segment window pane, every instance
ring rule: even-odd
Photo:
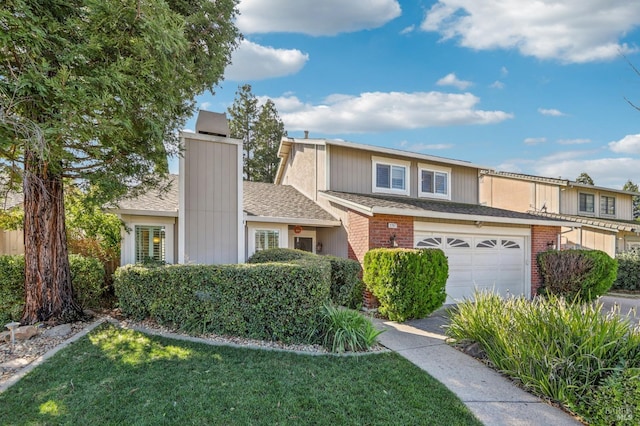
[[[422,172],[422,182],[421,184],[423,193],[432,193],[434,192],[433,187],[433,172],[424,170]]]
[[[614,215],[615,215],[615,198],[613,197],[602,196],[601,199],[601,204],[600,206],[601,210],[601,214]]]
[[[271,230],[255,230],[255,251],[259,251],[272,248],[279,248],[279,231]]]
[[[376,164],[376,187],[381,188],[390,188],[390,166],[388,165]]]
[[[398,166],[392,166],[392,188],[396,189],[405,190],[405,168]]]
[[[579,210],[583,212],[593,213],[594,211],[594,195],[592,194],[580,194],[579,197]]]
[[[443,194],[446,195],[447,193],[447,174],[445,173],[435,173],[435,193],[439,194]]]
[[[136,263],[141,263],[151,261],[165,261],[165,228],[162,226],[145,226],[135,225],[135,240],[136,254],[135,252]]]

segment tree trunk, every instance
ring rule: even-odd
[[[60,172],[55,172],[48,163],[37,156],[34,152],[28,150],[25,154],[25,168],[23,188],[24,192],[24,232],[25,254],[25,306],[22,317],[22,323],[29,324],[46,321],[54,323],[62,323],[74,321],[84,317],[81,308],[74,302],[71,281],[66,237],[63,182]]]

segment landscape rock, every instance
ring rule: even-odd
[[[70,324],[62,324],[49,329],[48,329],[43,332],[43,336],[48,337],[63,337],[71,333],[72,329]]]
[[[35,327],[30,325],[28,326],[22,326],[15,329],[15,341],[27,340],[38,334],[38,329]],[[3,336],[3,341],[7,342],[11,342],[11,332],[3,332],[0,336]]]

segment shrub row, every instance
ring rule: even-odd
[[[640,250],[636,249],[617,254],[618,266],[618,270],[617,277],[612,288],[631,291],[636,291],[640,290]]]
[[[634,415],[640,414],[640,386],[637,379],[640,366],[640,329],[631,326],[630,322],[612,313],[604,315],[601,303],[577,304],[552,295],[530,301],[520,298],[501,299],[499,295],[483,292],[475,294],[474,300],[461,302],[451,313],[451,323],[446,332],[455,342],[474,341],[481,345],[489,359],[498,370],[518,380],[528,390],[561,403],[580,415],[591,424],[633,424]]]
[[[122,312],[139,319],[150,317],[161,323],[174,325],[188,332],[201,333],[209,332],[267,340],[275,340],[287,342],[307,341],[319,325],[320,309],[329,300],[331,268],[330,263],[312,258],[304,258],[284,263],[275,263],[232,265],[172,265],[153,267],[130,265],[117,269],[114,278],[114,287]]]
[[[549,250],[539,254],[537,259],[543,281],[541,293],[559,295],[572,300],[590,301],[607,292],[611,287],[616,278],[618,266],[617,261],[604,252],[597,250],[565,250],[561,251]]]
[[[19,320],[24,306],[24,272],[25,266],[24,255],[5,255],[0,257],[0,324]],[[75,299],[83,308],[97,307],[104,289],[104,269],[102,263],[96,259],[73,254],[69,256],[71,278]]]
[[[382,248],[368,251],[365,255],[364,264],[364,281],[366,286],[378,300],[380,304],[379,312],[393,321],[403,321],[413,318],[421,318],[426,316],[443,305],[446,298],[445,288],[448,275],[448,263],[443,251],[439,249],[390,249]]]
[[[249,263],[286,262],[294,260],[305,259],[319,259],[329,262],[331,266],[331,287],[330,294],[331,300],[334,304],[351,308],[359,308],[362,303],[362,293],[364,286],[360,278],[361,268],[359,262],[351,259],[341,258],[333,256],[320,256],[300,250],[281,248],[276,248],[257,252],[246,261]]]

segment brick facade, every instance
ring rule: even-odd
[[[532,226],[531,233],[531,295],[535,296],[542,283],[542,278],[540,274],[537,259],[538,253],[548,250],[550,247],[550,243],[557,246],[558,239],[561,229],[559,226],[539,226]]]

